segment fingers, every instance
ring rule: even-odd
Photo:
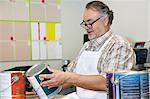
[[[57,85],[57,81],[53,80],[48,80],[43,82],[40,84],[40,85],[44,87],[47,86],[48,86],[48,88],[59,86]]]
[[[56,81],[48,80],[41,83],[42,86],[48,86],[53,85],[57,82]]]
[[[47,86],[49,87],[47,88],[56,87],[57,83],[56,82],[53,78],[54,78],[54,74],[41,74],[40,77],[39,77],[42,82],[39,84],[42,86],[44,87]]]
[[[63,80],[65,79],[62,79],[63,73],[65,73],[59,70],[53,69],[49,67],[46,68],[51,72],[54,72],[51,74],[42,74],[41,73],[40,78],[43,82],[41,82],[41,84],[40,85],[44,87],[44,86],[48,86],[49,88],[54,87],[61,85],[64,81]],[[43,81],[43,80],[44,80],[45,81]]]
[[[54,74],[55,70],[51,68],[48,66],[47,65],[47,69],[51,72],[53,73],[45,74],[41,74],[40,76],[40,80],[46,79],[50,79],[54,77]]]
[[[42,74],[39,76],[40,80],[49,79],[50,79],[54,78],[54,74]]]
[[[54,73],[60,71],[55,69],[54,69],[48,66],[47,68],[49,71]]]
[[[48,66],[47,65],[47,69],[51,72],[54,72],[54,69],[53,69]]]

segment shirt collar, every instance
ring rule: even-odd
[[[97,48],[97,47],[105,42],[112,34],[111,30],[109,30],[109,31],[105,33],[101,36],[92,40],[89,42],[89,46],[94,47],[92,48]]]

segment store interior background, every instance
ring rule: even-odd
[[[50,66],[57,69],[61,69],[64,64],[61,60],[72,60],[76,57],[80,50],[83,45],[84,39],[84,34],[87,34],[84,30],[80,25],[81,21],[82,23],[83,18],[82,18],[85,6],[89,1],[94,1],[92,0],[61,0],[61,5],[60,7],[61,11],[62,37],[62,58],[59,60],[38,60],[33,63],[31,65],[29,61],[24,61],[23,63],[19,61],[5,62],[1,62],[0,60],[0,71],[6,70],[11,68],[16,67],[15,69],[22,66],[26,68],[28,65],[28,67],[33,65],[39,63],[46,63],[48,62]],[[111,27],[113,32],[122,36],[127,39],[131,42],[143,42],[150,41],[150,0],[100,0],[107,4],[114,13],[114,18],[113,23]]]
[[[131,41],[137,41],[135,42],[144,41],[150,41],[150,0],[101,0],[103,1],[110,6],[114,13],[114,19],[112,27],[113,32],[122,36],[126,38]],[[63,46],[63,59],[69,59],[71,60],[75,58],[83,44],[83,35],[86,33],[79,25],[82,20],[83,9],[84,9],[86,3],[93,0],[62,0],[62,4],[61,8],[62,12],[62,26]]]
[[[102,0],[103,2],[107,4],[114,13],[114,20],[112,26],[112,28],[113,32],[122,36],[130,41],[134,42],[149,41],[150,41],[150,0]],[[82,27],[80,25],[83,19],[82,17],[85,5],[88,2],[93,0],[61,0],[61,8],[60,6],[61,11],[61,15],[62,33],[62,59],[65,60],[73,60],[77,55],[81,48],[83,44],[83,37],[86,33]],[[9,68],[17,66],[16,63],[12,62],[6,63],[8,62],[0,62],[0,70],[4,70]],[[48,60],[51,66],[53,66],[55,68],[59,68],[63,65],[62,62]],[[29,65],[27,64],[25,65],[18,62],[17,64],[24,66]]]

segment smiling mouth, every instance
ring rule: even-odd
[[[88,35],[89,34],[94,31],[87,31]]]
[[[86,30],[89,35],[91,32],[94,32],[93,29],[88,29]]]

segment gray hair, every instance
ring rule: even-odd
[[[109,9],[109,7],[107,5],[100,1],[93,1],[89,2],[86,6],[86,9],[92,9],[98,11],[100,13],[107,15],[109,19],[109,24],[111,25],[114,18],[113,11]]]

